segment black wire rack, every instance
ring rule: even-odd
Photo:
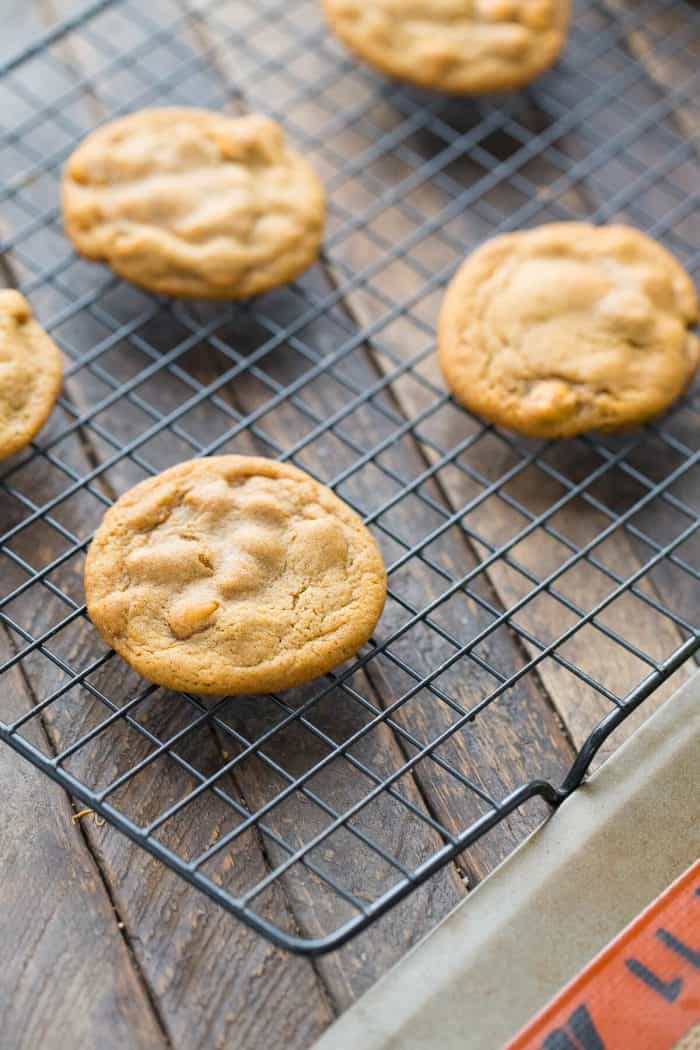
[[[555,806],[580,783],[593,757],[612,731],[697,650],[698,403],[691,390],[665,419],[623,436],[546,443],[524,440],[472,417],[449,398],[434,364],[434,322],[442,290],[465,253],[496,232],[558,219],[623,220],[650,232],[697,272],[700,189],[700,10],[689,2],[576,2],[568,49],[560,64],[529,89],[507,97],[457,101],[392,83],[356,63],[328,33],[312,0],[101,0],[73,13],[0,64],[0,229],[3,278],[22,290],[69,360],[64,396],[33,446],[0,465],[1,738],[60,785],[233,914],[282,947],[311,954],[339,946],[536,797]],[[353,662],[309,686],[278,695],[205,701],[148,686],[102,644],[86,618],[82,588],[83,556],[104,509],[131,484],[186,457],[233,451],[262,453],[294,462],[328,484],[363,515],[382,547],[389,567],[389,599],[375,637]],[[75,256],[61,229],[58,193],[61,165],[80,139],[102,119],[148,105],[173,103],[265,111],[279,119],[325,177],[331,208],[323,259],[297,283],[244,304],[199,304],[150,296]],[[315,930],[292,928],[271,918],[264,902],[277,887],[316,898],[321,917]],[[581,699],[578,714],[558,706],[563,695]],[[256,847],[266,863],[244,862]]]

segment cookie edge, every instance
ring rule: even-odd
[[[150,478],[145,479],[127,491],[105,514],[88,549],[84,569],[84,585],[88,615],[104,642],[145,679],[169,690],[205,695],[252,695],[290,688],[321,676],[355,655],[371,636],[381,616],[386,601],[387,585],[386,567],[377,541],[358,514],[328,487],[297,467],[264,457],[236,455],[187,459]],[[359,620],[354,619],[347,638],[341,637],[336,646],[327,644],[329,635],[312,639],[304,649],[313,646],[311,654],[296,668],[288,666],[298,660],[298,652],[285,654],[283,658],[273,661],[263,674],[259,668],[242,668],[234,675],[211,676],[205,683],[198,676],[164,670],[160,659],[137,658],[102,626],[91,605],[96,598],[94,591],[97,586],[99,547],[120,522],[125,507],[139,502],[140,497],[154,487],[154,483],[180,482],[189,476],[196,475],[199,465],[227,459],[240,471],[240,476],[262,476],[274,478],[290,478],[312,484],[345,522],[353,526],[366,540],[375,564],[364,573],[367,578],[363,585],[363,609],[372,611],[361,631]],[[317,645],[321,650],[321,660],[316,652]]]
[[[251,116],[265,116],[260,114],[233,115],[200,107],[164,107],[144,108],[105,122],[87,134],[70,154],[63,165],[60,186],[60,206],[64,232],[78,255],[87,260],[105,265],[124,281],[149,292],[175,298],[186,298],[222,301],[243,301],[292,282],[316,263],[322,250],[327,217],[327,196],[322,178],[301,152],[288,142],[285,130],[277,121],[273,121],[282,131],[285,148],[309,182],[309,190],[313,187],[318,213],[318,228],[310,231],[313,236],[311,246],[294,267],[290,266],[284,279],[261,277],[253,286],[242,291],[235,288],[218,289],[204,281],[175,279],[138,280],[110,256],[91,251],[70,217],[71,207],[70,198],[74,184],[69,174],[70,164],[85,146],[134,123],[135,119],[146,113],[169,114],[174,120],[179,115],[196,115],[208,118],[213,116],[235,121]]]
[[[31,423],[22,429],[12,441],[0,442],[0,463],[17,453],[30,444],[44,426],[54,409],[60,395],[63,381],[63,362],[61,352],[53,339],[36,319],[29,302],[22,294],[13,289],[3,289],[3,291],[14,291],[23,301],[29,313],[29,317],[25,324],[31,325],[44,344],[50,357],[50,363],[46,369],[50,383],[46,391],[47,396],[42,405],[42,410],[35,415]]]
[[[438,325],[438,360],[447,385],[454,399],[468,410],[488,421],[512,431],[536,438],[567,438],[591,431],[622,431],[634,428],[662,414],[674,404],[691,382],[700,362],[700,339],[689,329],[698,321],[699,307],[698,294],[692,279],[683,266],[667,248],[642,231],[625,224],[598,224],[574,221],[544,224],[528,229],[501,234],[485,241],[466,257],[449,283],[441,304]],[[689,345],[695,353],[685,384],[659,409],[630,418],[623,423],[610,427],[582,427],[571,421],[570,425],[555,424],[546,429],[530,422],[527,414],[520,415],[513,409],[503,409],[498,400],[479,396],[478,392],[464,390],[454,370],[455,352],[457,348],[464,289],[478,285],[484,278],[483,268],[492,255],[494,267],[514,244],[526,237],[548,236],[573,230],[604,230],[613,235],[631,236],[653,252],[673,273],[674,288],[680,312],[686,322]]]

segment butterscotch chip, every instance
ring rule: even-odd
[[[499,424],[537,437],[571,436],[589,429],[617,429],[640,424],[664,410],[681,394],[697,367],[700,356],[700,340],[688,329],[698,318],[698,300],[689,275],[668,251],[639,231],[625,226],[594,226],[583,223],[562,223],[500,236],[483,245],[465,261],[448,288],[441,311],[439,330],[439,360],[452,392],[466,407]]]
[[[287,688],[322,674],[353,655],[369,639],[383,608],[387,577],[379,549],[359,516],[329,490],[295,467],[256,457],[226,456],[184,462],[131,489],[107,512],[89,550],[84,573],[88,613],[104,639],[144,677],[166,687],[198,693],[253,693]]]
[[[386,74],[427,87],[455,93],[474,94],[512,89],[526,83],[553,64],[565,43],[571,0],[320,0],[330,24],[342,41],[360,57]]]
[[[0,295],[0,459],[10,456],[30,442],[44,424],[56,401],[61,387],[62,366],[60,352],[50,337],[32,317],[29,305],[25,298],[15,290],[1,290]]]
[[[325,215],[324,191],[320,180],[306,160],[286,144],[281,128],[272,120],[256,114],[237,118],[194,108],[145,109],[102,126],[86,138],[67,161],[62,180],[62,205],[65,230],[79,252],[88,258],[108,263],[117,273],[136,284],[168,295],[242,299],[291,280],[313,263],[319,252]]]

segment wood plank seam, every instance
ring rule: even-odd
[[[109,883],[96,855],[89,837],[82,823],[78,821],[74,826],[83,849],[89,858],[109,904],[117,932],[124,944],[132,971],[143,992],[163,1041],[165,1047],[171,1048],[172,1044],[164,1021],[150,986],[134,952],[126,925],[122,920],[111,892]],[[38,705],[39,700],[23,666],[20,661],[18,670],[29,701],[34,706]],[[52,735],[41,712],[37,717],[40,730],[50,751],[55,757],[57,753]],[[16,649],[16,641],[13,635],[3,623],[2,633],[11,649]],[[70,801],[69,797],[63,788],[56,788]]]
[[[219,77],[224,92],[236,111],[242,115],[250,110],[245,94],[240,88],[236,88],[235,93],[231,94],[227,76],[218,59],[218,49],[215,42],[210,39],[206,19],[198,13],[190,13],[193,33],[203,53],[210,56],[211,66]],[[332,987],[325,979],[322,967],[316,959],[311,959],[311,964],[317,976],[334,1016],[338,1016],[342,1006],[333,994]],[[227,385],[222,391],[222,395],[235,409],[241,419],[246,415],[244,408],[236,405],[233,393]],[[255,832],[270,871],[275,866],[259,829],[255,827]],[[334,282],[322,251],[318,261],[321,271],[333,288]],[[416,778],[412,777],[415,788],[426,810],[433,815],[428,801],[424,795]],[[288,894],[284,893],[290,915],[294,922],[297,932],[301,931]],[[238,782],[236,787],[245,801],[245,795],[242,785]],[[185,12],[186,6],[183,0],[178,0],[178,5]],[[370,678],[370,684],[375,694],[375,699],[379,702],[379,697]],[[341,310],[345,308],[344,300],[340,299],[338,305]],[[223,748],[219,740],[219,748],[222,753]],[[218,360],[214,366],[220,368]],[[219,739],[216,731],[214,735]]]
[[[127,948],[131,964],[152,1010],[156,1021],[168,1046],[172,1045],[169,1032],[154,989],[151,985],[132,947],[130,936],[130,924],[128,916],[120,917],[107,870],[101,865],[95,842],[90,840],[95,834],[94,829],[87,829],[81,825],[80,834],[94,865],[110,905],[110,910],[120,935]],[[101,466],[103,458],[93,441],[92,434],[82,426],[72,429],[78,440],[88,463],[95,469]],[[42,713],[40,717],[42,727],[53,753],[57,754],[57,743],[52,726],[47,724]],[[100,486],[111,501],[116,497],[116,493],[107,476],[102,472],[98,475]],[[95,123],[99,123],[102,118],[98,97],[91,90],[89,99],[95,115]],[[330,998],[324,984],[317,974],[319,989],[327,1004],[331,1017],[335,1014],[330,1009]],[[68,65],[71,70],[80,68],[79,59],[72,53]],[[3,257],[4,268],[13,276],[10,261]],[[70,40],[61,44],[61,49],[71,53]],[[212,741],[218,748],[218,740],[214,731],[210,730]],[[64,402],[71,385],[69,381],[64,386]],[[20,668],[27,686],[31,688],[23,667]],[[38,700],[35,691],[31,689],[35,707]],[[73,406],[67,405],[69,412]],[[255,834],[260,838],[257,828]],[[193,889],[192,894],[199,896]]]
[[[426,450],[425,446],[415,434],[409,432],[410,438],[427,471],[431,467],[433,460]],[[537,668],[535,668],[533,676],[543,700],[556,712],[556,708]],[[433,480],[447,506],[451,506],[455,511],[459,509],[440,476],[436,476]],[[364,346],[365,351],[378,378],[383,375],[382,366],[369,340]],[[393,388],[389,388],[388,393],[396,408],[397,412],[407,421],[411,418],[397,393]],[[333,271],[332,263],[322,251],[324,269],[332,283],[338,290],[342,287]],[[503,612],[506,608],[499,595],[489,570],[485,574],[489,581],[494,602]],[[361,319],[355,315],[350,303],[341,300],[348,317],[360,331],[363,327]],[[528,659],[528,652],[518,632],[511,632],[515,643],[524,659]],[[465,544],[471,551],[474,557],[479,559],[479,553],[472,540],[465,531],[461,530]],[[568,737],[568,732],[565,725],[561,723],[562,732]],[[572,755],[576,753],[573,743],[569,736],[569,742],[572,748]]]
[[[218,61],[218,50],[214,41],[210,39],[205,16],[195,12],[192,19],[195,25],[195,33],[205,54],[211,56],[211,63],[220,78],[224,92],[234,104],[238,112],[245,113],[251,110],[244,91],[237,87],[234,96],[231,98],[228,77]],[[322,248],[318,262],[318,266],[332,290],[340,292],[336,279],[325,253]],[[438,815],[434,812],[430,801],[423,791],[418,779],[412,775],[412,780],[423,805],[434,819],[439,821]],[[353,316],[349,304],[339,294],[336,306],[345,313],[351,323],[356,324],[356,320]],[[381,696],[371,675],[368,668],[366,672],[376,703],[381,706]],[[236,404],[232,393],[226,386],[223,393],[241,416],[245,415],[244,409]],[[400,739],[395,736],[400,750],[407,755]],[[382,374],[372,361],[372,366],[378,378]],[[365,353],[371,361],[368,344],[364,344]],[[460,876],[464,880],[460,864],[455,864]],[[184,11],[185,5],[179,0],[179,5]],[[395,401],[390,390],[388,395]],[[395,402],[400,415],[399,405]]]
[[[121,919],[114,900],[109,882],[96,854],[88,834],[82,824],[78,821],[76,830],[90,859],[100,883],[105,893],[114,917],[115,927],[125,945],[132,970],[149,1004],[154,1019],[167,1047],[172,1046],[168,1032],[154,996],[153,991],[143,972],[132,947],[127,926]],[[3,254],[0,258],[0,266],[3,278],[10,287],[18,287],[19,283],[11,260]],[[35,708],[41,702],[28,676],[21,660],[17,666],[31,705]],[[39,726],[49,748],[55,757],[57,751],[50,726],[46,722],[42,711],[38,716]],[[83,428],[78,428],[79,439],[83,448],[91,453],[89,461],[97,463],[97,451],[92,444],[89,435],[83,432]],[[18,651],[18,643],[14,634],[2,623],[2,631],[10,650]],[[69,392],[64,382],[64,395]]]
[[[148,468],[146,469],[151,469],[150,464],[146,465],[147,464],[143,464]],[[237,786],[239,791],[240,789],[240,785],[238,784]],[[98,462],[101,462],[101,460],[98,456]],[[258,836],[259,838],[259,832],[255,832]],[[266,849],[266,856],[268,856],[267,851]],[[333,1004],[336,1005],[337,1008],[337,1004]]]

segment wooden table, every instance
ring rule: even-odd
[[[69,126],[89,128],[143,87],[143,105],[161,100],[281,110],[292,135],[321,133],[313,157],[333,193],[328,252],[304,281],[314,295],[344,293],[297,338],[328,355],[354,325],[367,335],[339,364],[345,387],[327,369],[304,388],[303,406],[319,420],[342,412],[353,394],[377,384],[384,413],[357,410],[344,425],[368,449],[399,429],[392,420],[427,418],[423,433],[404,432],[385,454],[386,467],[406,482],[425,473],[428,498],[448,510],[464,506],[475,494],[467,476],[440,467],[437,449],[469,438],[479,426],[448,406],[430,416],[443,385],[429,349],[442,282],[426,293],[426,283],[457,261],[458,250],[493,232],[489,211],[529,206],[515,180],[485,175],[478,149],[505,163],[523,147],[502,129],[450,157],[421,123],[420,106],[410,136],[395,100],[376,80],[346,61],[345,74],[328,82],[329,53],[312,3],[292,23],[309,41],[300,66],[285,51],[291,29],[281,18],[245,40],[245,48],[219,45],[223,29],[250,22],[250,5],[232,0],[187,18],[187,4],[150,0],[141,14],[157,26],[182,19],[176,42],[143,49],[142,20],[122,18],[98,39],[71,33],[54,46],[63,79],[88,77],[87,88],[45,128],[44,150],[58,155],[46,193],[53,193]],[[282,953],[246,929],[115,831],[87,816],[76,822],[69,797],[6,748],[0,748],[0,1041],[7,1050],[261,1048],[303,1049],[499,862],[543,816],[540,806],[517,813],[347,947],[314,961]],[[446,744],[445,757],[500,796],[538,772],[558,781],[608,702],[554,660],[546,660],[483,722]],[[572,162],[569,176],[528,155],[517,170],[539,188],[531,218],[634,216],[640,200],[662,235],[670,205],[662,189],[630,183],[630,173],[602,159],[604,139],[624,131],[624,113],[592,106],[585,137],[568,128],[566,115],[541,111],[531,130]],[[358,457],[336,439],[303,442],[310,426],[297,402],[285,401],[237,435],[235,449],[275,455],[301,443],[296,462],[331,480]],[[69,368],[64,397],[45,433],[50,440],[110,393],[107,377],[84,365],[85,354],[109,335],[98,313],[86,310],[51,329],[76,364]],[[107,432],[125,444],[151,424],[137,400],[119,400],[97,420],[72,433],[56,450],[78,477],[115,456]],[[647,672],[635,655],[587,628],[568,642],[565,655],[623,697]],[[224,370],[212,340],[139,391],[158,416],[168,413],[189,392],[215,382]],[[77,299],[109,276],[83,263],[57,279],[36,279],[11,252],[1,260],[5,283],[30,282],[30,298],[44,320],[62,315],[68,291]],[[216,411],[199,408],[188,415],[188,430],[203,444],[272,396],[252,369],[217,388]],[[616,601],[605,622],[659,661],[677,648],[681,635],[674,623],[631,594]],[[108,375],[126,383],[155,363],[138,343],[140,333],[164,355],[189,336],[181,316],[167,308],[108,354]],[[435,765],[412,776],[406,796],[456,832],[475,819],[475,804]],[[271,920],[310,936],[333,927],[335,901],[318,898],[302,880],[293,889],[277,884],[265,906]],[[0,28],[0,55],[9,55],[81,6],[64,0],[11,3]],[[644,63],[643,103],[652,107],[684,69],[657,51],[660,35],[637,21],[618,46]],[[88,780],[108,779],[139,757],[141,744],[128,736],[77,754],[71,772]],[[56,666],[38,660],[3,681],[10,711],[27,710],[62,683]],[[128,800],[132,817],[146,820],[192,784],[183,771],[178,783],[150,768]],[[699,602],[688,578],[663,564],[653,572],[647,592],[693,623]],[[480,577],[485,600],[509,608],[532,584],[501,558]],[[440,841],[428,825],[409,837],[388,806],[377,817],[407,865],[434,851]],[[562,494],[554,478],[526,471],[515,475],[507,491],[538,515]],[[522,610],[518,626],[547,641],[568,625],[560,603],[545,594]],[[611,589],[611,579],[584,564],[558,584],[579,609],[589,610]],[[32,738],[45,748],[63,749],[76,731],[74,712],[59,704],[31,723]],[[633,534],[617,529],[604,544],[604,563],[626,579],[650,555]],[[435,237],[415,236],[405,262],[390,258],[392,245],[414,234],[422,218],[442,215],[456,189],[474,184],[489,194],[435,222]],[[284,110],[291,87],[284,74],[253,75],[252,52],[311,82],[316,70],[328,93]],[[491,637],[485,655],[508,676],[538,650],[505,627]],[[370,120],[388,134],[400,127],[395,151],[372,157],[362,116],[351,127],[328,112],[364,107],[371,91],[377,95]],[[362,744],[361,758],[383,775],[402,762],[402,740],[385,725]],[[504,500],[489,500],[473,524],[497,546],[518,531],[517,511]],[[198,851],[224,824],[213,800],[177,831],[180,851]],[[447,709],[426,702],[396,715],[397,726],[431,740],[450,723]],[[557,529],[582,544],[607,521],[591,507],[571,501],[556,516]],[[414,559],[402,571],[402,594],[419,607],[444,591],[445,582]],[[438,554],[447,574],[478,565],[489,549],[449,531]],[[406,687],[394,664],[377,661],[363,677],[363,688],[385,706]],[[430,530],[431,512],[418,500],[397,505],[391,525],[412,545]],[[444,608],[440,628],[458,639],[489,621],[476,601]],[[60,524],[87,538],[104,509],[96,498],[62,503]],[[621,513],[639,497],[630,477],[610,472],[596,485],[595,497]],[[518,556],[538,578],[552,570],[553,540],[539,531],[518,548]],[[550,461],[569,477],[583,480],[599,461],[591,448],[565,445]],[[166,441],[149,441],[143,457],[156,469],[195,454],[175,428]],[[96,491],[108,500],[144,475],[132,461],[120,461],[98,475]],[[487,436],[472,463],[491,479],[512,465],[512,451]],[[249,763],[229,787],[253,809],[265,800],[259,767]],[[368,513],[378,502],[377,480],[368,469],[339,490]],[[31,499],[40,506],[55,496],[54,468],[44,458],[31,462]],[[449,685],[466,703],[488,688],[489,675],[473,661]],[[58,553],[47,528],[16,547],[32,565],[48,564]],[[263,871],[278,858],[253,837],[236,848],[243,871]],[[267,375],[279,389],[296,380],[299,365],[293,345],[281,348]],[[653,120],[633,147],[645,163],[658,166],[668,148]],[[136,45],[141,59],[110,81],[92,77],[97,65]],[[82,619],[69,639],[71,660],[102,651],[91,627]],[[195,97],[178,95],[178,69],[198,56],[207,58]],[[34,638],[56,619],[50,596],[21,611]],[[615,746],[691,671],[683,667],[614,737]],[[689,140],[700,128],[691,98],[663,116]],[[660,542],[669,531],[668,510],[657,501],[637,521]],[[675,466],[672,453],[649,434],[649,475],[658,479]],[[138,319],[149,310],[148,298],[122,287],[112,309]],[[161,704],[148,713],[158,733],[177,732],[180,707]],[[425,671],[440,662],[427,631],[411,643],[416,666]],[[601,30],[638,5],[606,0],[593,5]],[[197,742],[198,762],[217,769],[222,743],[213,732]],[[592,61],[589,91],[617,73],[615,53]],[[42,245],[48,266],[67,255],[57,220]],[[72,563],[56,571],[56,583],[80,601],[80,575]],[[469,103],[444,116],[466,136],[477,120]],[[113,659],[104,671],[105,689],[130,686],[123,666]],[[412,176],[410,151],[436,162],[432,181]],[[668,36],[683,29],[684,11],[659,5]],[[362,883],[362,858],[348,849],[335,862]],[[375,180],[378,195],[406,178],[402,200],[374,202],[368,188]],[[697,188],[698,166],[687,161],[673,176],[691,192]],[[255,324],[242,313],[237,345],[256,346]],[[689,414],[674,422],[674,433],[691,445],[696,437]],[[594,178],[580,168],[581,150],[602,153]],[[353,731],[352,715],[337,712],[327,728],[340,734]],[[22,218],[0,207],[1,232],[9,235]],[[375,207],[373,224],[352,228],[351,217]],[[414,298],[409,313],[390,317],[392,302]],[[48,102],[56,87],[48,83],[26,85]],[[673,492],[692,502],[692,478],[684,478]],[[351,284],[348,275],[371,267],[371,282]],[[149,93],[149,82],[165,76],[172,90]],[[309,819],[300,799],[290,811],[293,822]],[[0,507],[3,531],[20,511]],[[243,701],[239,718],[251,722],[254,701]],[[2,123],[19,120],[19,114],[0,108]],[[13,652],[10,633],[0,639],[3,653]],[[353,771],[338,771],[339,794]]]

